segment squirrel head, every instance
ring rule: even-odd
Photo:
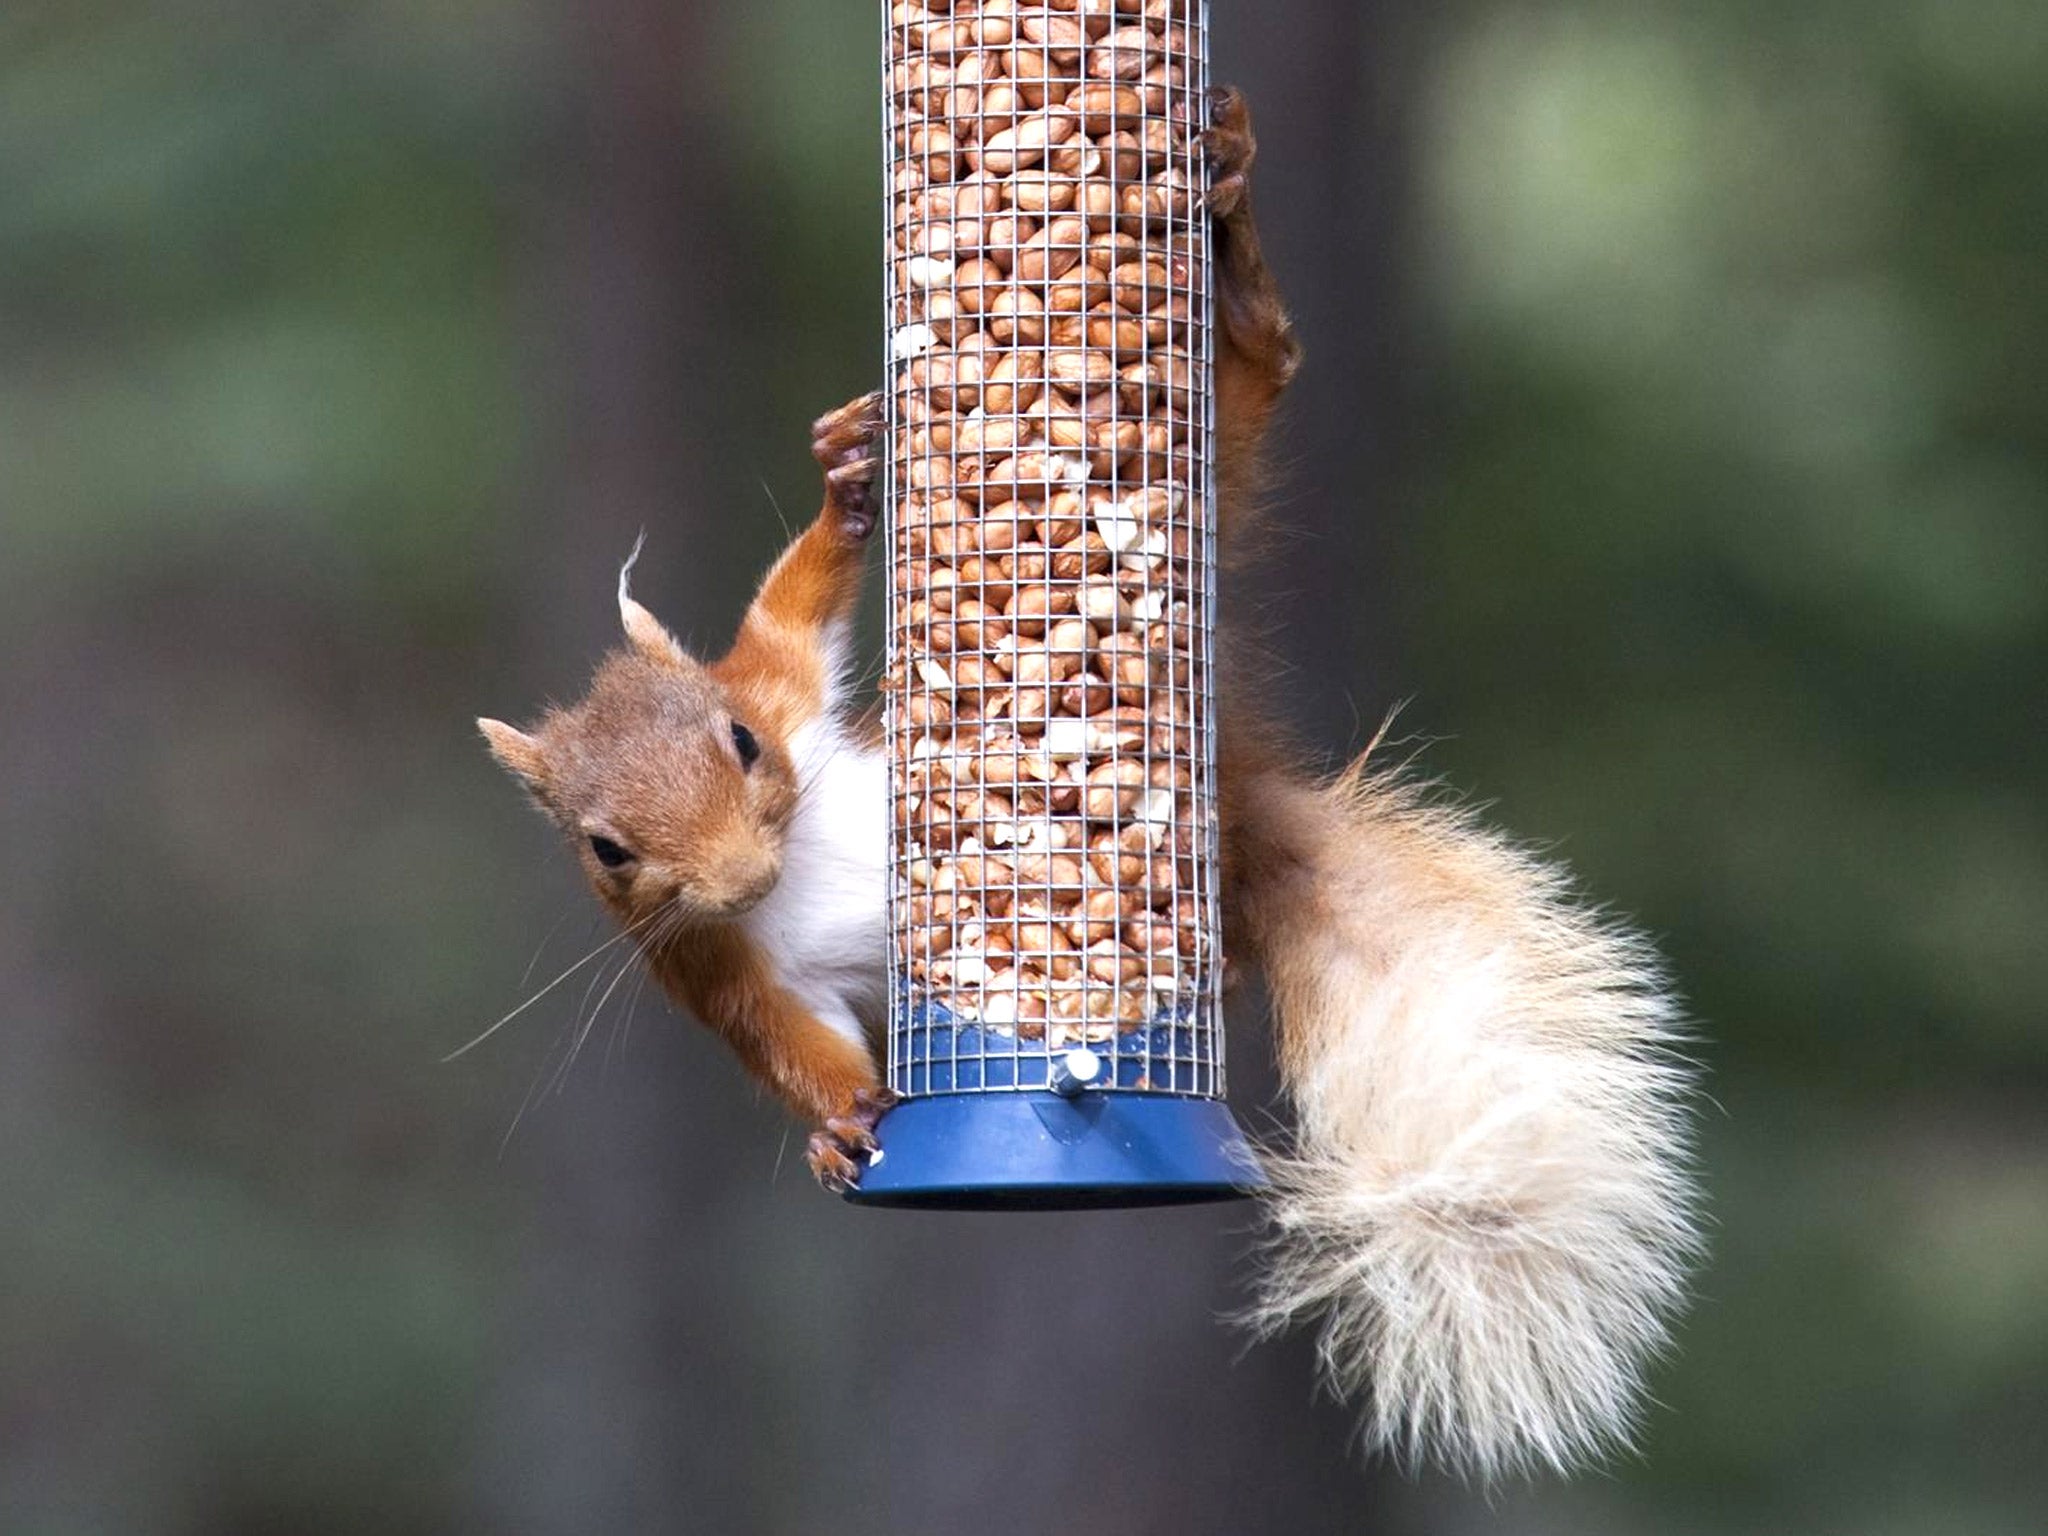
[[[779,878],[785,834],[799,797],[796,772],[786,745],[749,718],[709,669],[694,657],[628,592],[631,558],[619,577],[618,600],[627,642],[604,657],[584,698],[571,706],[553,708],[529,733],[492,718],[477,721],[492,753],[571,839],[592,888],[623,924],[654,923],[665,910],[684,922],[735,918],[765,897]]]

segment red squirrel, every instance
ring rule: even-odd
[[[1541,1465],[1563,1470],[1628,1442],[1647,1360],[1663,1345],[1697,1241],[1687,1132],[1690,1077],[1672,1050],[1677,1021],[1653,955],[1637,937],[1577,903],[1562,873],[1363,759],[1330,781],[1304,774],[1282,735],[1257,718],[1225,654],[1219,684],[1226,950],[1264,973],[1295,1133],[1265,1157],[1273,1238],[1251,1323],[1264,1330],[1319,1315],[1325,1373],[1338,1392],[1364,1396],[1367,1439],[1412,1461],[1433,1458],[1484,1476]],[[887,1106],[875,1045],[885,1019],[887,787],[878,725],[849,704],[849,625],[877,512],[873,487],[880,398],[872,395],[821,418],[812,435],[826,483],[822,510],[769,570],[727,654],[707,664],[688,655],[619,580],[625,644],[604,659],[586,697],[525,731],[480,720],[491,750],[571,838],[589,881],[669,995],[725,1038],[749,1071],[810,1127],[809,1166],[829,1189],[854,1183]],[[1219,90],[1206,139],[1216,266],[1219,553],[1226,565],[1245,537],[1268,419],[1299,362],[1299,348],[1257,240],[1246,179],[1255,148],[1242,96]]]
[[[853,1184],[879,1115],[889,1106],[871,1042],[886,1014],[886,782],[877,721],[847,718],[849,634],[867,540],[876,525],[872,452],[881,421],[879,397],[870,395],[820,420],[813,447],[827,473],[824,507],[770,569],[725,656],[706,664],[691,656],[629,592],[630,559],[618,582],[618,602],[627,643],[606,657],[581,702],[549,713],[529,734],[490,718],[478,721],[493,753],[573,839],[590,886],[637,943],[649,969],[672,999],[723,1035],[750,1072],[812,1127],[807,1160],[828,1189]]]

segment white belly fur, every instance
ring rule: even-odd
[[[791,754],[802,794],[786,835],[782,873],[773,891],[741,920],[749,937],[769,958],[778,982],[829,1027],[856,1042],[864,1042],[863,1027],[879,1030],[886,1010],[887,796],[884,757],[851,741],[839,720],[829,715],[800,727],[791,740]]]

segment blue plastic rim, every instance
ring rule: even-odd
[[[869,1164],[848,1200],[859,1205],[957,1210],[1079,1209],[1193,1204],[1242,1198],[1257,1191],[1263,1183],[1250,1147],[1223,1101],[1143,1092],[1088,1090],[1069,1099],[1051,1091],[939,1093],[906,1100],[884,1117],[876,1131],[883,1155]]]

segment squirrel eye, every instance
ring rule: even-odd
[[[731,733],[734,744],[744,768],[750,768],[760,756],[761,749],[757,740],[749,729],[736,720],[731,723]]]
[[[593,834],[588,840],[592,853],[601,865],[609,869],[617,869],[631,861],[633,856],[614,840]]]

